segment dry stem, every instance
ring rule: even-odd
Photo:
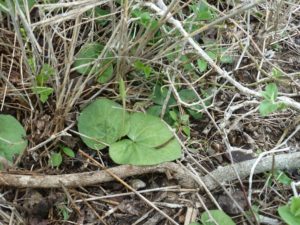
[[[120,178],[125,179],[123,178],[157,172],[161,173],[170,172],[174,178],[178,180],[179,184],[184,187],[191,188],[198,187],[202,189],[186,171],[182,167],[177,164],[172,162],[168,162],[160,165],[143,167],[127,165],[123,165],[108,169],[99,171],[59,175],[40,175],[36,174],[32,175],[12,174],[5,172],[0,172],[0,186],[12,186],[20,188],[30,187],[33,188],[60,188],[62,184],[66,187],[88,186],[111,181],[115,179],[109,174],[114,174]],[[209,190],[212,190],[219,186],[219,184],[223,184],[236,180],[236,175],[234,170],[238,171],[240,178],[244,178],[249,176],[252,167],[256,160],[256,159],[246,161],[223,167],[220,167],[209,174],[201,177],[201,179],[205,184]],[[277,169],[294,169],[299,167],[300,163],[300,152],[291,153],[281,154],[274,156],[275,164],[273,168],[273,156],[269,156],[262,159],[255,169],[254,174],[262,173],[271,170],[272,168]]]

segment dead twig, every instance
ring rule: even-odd
[[[69,174],[59,175],[33,175],[11,174],[7,172],[0,172],[0,186],[11,186],[21,188],[29,187],[34,188],[60,188],[62,184],[66,187],[70,187],[87,186],[112,181],[116,179],[109,174],[114,174],[120,178],[123,178],[151,173],[162,173],[169,172],[173,175],[174,179],[178,180],[179,184],[184,187],[191,188],[197,187],[201,189],[204,188],[195,182],[193,176],[189,175],[181,166],[173,162],[169,162],[154,166],[147,166],[143,167],[139,166],[123,165],[112,168],[99,171]],[[235,169],[238,173],[241,179],[250,175],[251,168],[256,161],[256,159],[246,161],[223,167],[220,167],[207,175],[200,177],[210,191],[222,184],[233,181],[236,179]],[[299,167],[300,163],[300,152],[295,152],[293,153],[288,153],[276,155],[274,157],[275,164],[273,168],[273,156],[269,156],[261,159],[254,172],[254,174],[262,173],[271,170],[272,168],[277,169],[294,169]]]

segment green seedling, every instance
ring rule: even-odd
[[[143,165],[153,165],[168,161],[175,160],[181,156],[181,146],[164,122],[157,117],[141,113],[127,113],[122,107],[122,106],[108,99],[98,99],[86,107],[81,113],[78,119],[78,128],[82,139],[87,146],[96,150],[100,150],[109,147],[109,154],[114,162],[120,164]]]
[[[201,1],[200,3],[193,5],[190,6],[191,10],[192,10],[196,17],[196,21],[208,21],[214,18],[215,17],[215,13],[207,6],[207,4]]]
[[[300,223],[300,198],[298,197],[293,197],[290,202],[285,205],[281,206],[278,208],[278,212],[282,220],[289,225],[299,225]]]
[[[183,115],[179,115],[179,112],[174,110],[173,110],[169,112],[170,116],[173,120],[174,121],[173,126],[174,127],[178,130],[182,130],[189,138],[190,136],[189,115],[185,114]]]
[[[142,62],[140,60],[136,60],[134,64],[134,68],[138,71],[143,73],[147,79],[148,78],[149,78],[151,74],[152,70],[151,66],[147,65],[146,65]]]
[[[73,150],[69,148],[64,146],[60,146],[60,151],[55,153],[52,153],[49,160],[49,164],[54,167],[58,167],[62,164],[63,160],[63,156],[62,155],[64,154],[71,158],[74,158],[75,156],[75,154]]]
[[[48,100],[49,96],[54,92],[54,89],[50,87],[46,86],[47,83],[52,76],[54,76],[55,72],[54,68],[52,67],[48,64],[44,64],[42,68],[40,73],[36,76],[36,86],[35,86],[32,88],[33,92],[37,94],[38,95],[41,102],[44,103]],[[35,71],[35,66],[33,58],[29,63],[33,71]]]
[[[158,21],[153,18],[148,11],[146,11],[139,9],[134,9],[131,13],[132,17],[138,19],[138,23],[144,27],[145,28],[147,28],[149,25],[151,29],[153,29],[157,28],[158,24]]]
[[[26,135],[25,129],[23,127],[13,116],[1,114],[0,117],[0,156],[5,158],[8,162],[12,163],[15,155],[18,155],[23,153],[27,146],[27,140],[25,139]]]
[[[266,86],[265,91],[261,93],[264,98],[264,100],[260,103],[259,110],[259,111],[262,116],[266,116],[278,110],[285,108],[285,107],[284,103],[280,102],[277,102],[276,99],[278,95],[278,89],[275,83],[271,83]]]
[[[62,216],[64,221],[67,221],[69,219],[70,215],[70,213],[73,211],[66,206],[64,205],[60,205],[55,207],[57,208],[59,214]]]

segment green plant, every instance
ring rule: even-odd
[[[221,210],[209,210],[209,212],[203,212],[200,219],[201,223],[197,222],[194,222],[188,225],[235,225],[235,223],[226,213]]]
[[[292,180],[287,174],[280,170],[276,170],[272,173],[273,172],[270,172],[270,176],[272,176],[275,181],[284,185],[290,185],[292,181]],[[271,186],[273,182],[273,180],[271,179],[269,179],[268,185]]]
[[[54,89],[50,87],[46,86],[46,84],[53,75],[54,77],[55,72],[54,68],[48,64],[44,64],[40,72],[36,77],[35,79],[35,83],[36,83],[34,87],[32,87],[33,92],[37,94],[38,95],[41,102],[44,103],[48,100],[49,96],[54,92]],[[35,71],[36,67],[33,59],[31,59],[29,63],[29,64],[31,67],[32,71]]]
[[[289,225],[299,225],[300,223],[300,198],[298,197],[293,197],[290,202],[283,206],[281,206],[278,208],[278,212],[283,221],[287,223]]]
[[[149,26],[153,29],[157,27],[158,25],[158,21],[153,18],[148,11],[140,10],[142,9],[136,9],[132,10],[131,14],[133,17],[138,19],[138,23],[144,27],[145,28],[147,28]]]
[[[62,216],[64,221],[67,221],[69,219],[70,215],[70,213],[73,211],[66,206],[64,205],[60,205],[55,207],[57,208],[59,214]]]
[[[71,158],[74,158],[75,156],[75,154],[73,150],[69,148],[64,146],[60,146],[60,151],[55,153],[52,153],[49,160],[49,164],[54,167],[59,167],[62,163],[63,159],[62,154],[64,154]]]
[[[264,100],[260,103],[259,110],[259,111],[262,116],[266,116],[270,114],[271,113],[284,108],[285,107],[284,103],[280,102],[276,102],[276,99],[278,95],[278,89],[275,83],[270,83],[265,87],[265,91],[261,93],[264,98]]]
[[[214,18],[214,13],[207,5],[207,4],[201,1],[201,2],[197,3],[199,4],[191,5],[190,7],[195,15],[196,16],[196,20],[199,21],[206,20],[210,20]]]
[[[13,117],[9,115],[5,115],[1,114],[0,117],[0,156],[4,157],[6,159],[10,162],[13,162],[13,158],[15,155],[20,154],[24,151],[27,146],[26,133],[24,129],[20,123]]]
[[[177,113],[175,110],[173,110],[169,112],[170,116],[173,120],[174,122],[173,126],[179,130],[181,129],[189,138],[190,136],[190,129],[189,125],[190,121],[189,120],[189,116],[188,114],[180,115],[178,111]]]
[[[103,45],[97,42],[92,42],[94,43],[89,43],[82,46],[77,55],[75,61],[73,65],[77,72],[83,75],[86,75],[90,73],[96,74],[97,80],[100,83],[105,83],[109,81],[113,76],[114,67],[113,66],[112,59],[106,59],[104,60],[96,66],[93,66],[94,61],[98,58],[102,51],[103,51],[104,47]],[[107,57],[112,57],[112,53],[107,53]]]
[[[181,147],[177,140],[174,138],[173,134],[164,123],[157,117],[141,113],[136,113],[128,114],[119,104],[107,99],[98,99],[86,107],[81,113],[78,119],[78,128],[82,139],[86,145],[95,150],[100,150],[108,146],[109,148],[109,154],[113,161],[119,164],[144,165],[152,165],[174,160],[181,156]]]
[[[7,4],[5,0],[0,0],[0,12],[9,13],[9,9]],[[36,2],[36,0],[27,0],[28,5],[27,6],[29,10],[30,11],[33,7]],[[23,0],[17,0],[18,4],[19,4],[21,9],[24,12],[25,11],[25,7],[24,2]],[[16,0],[10,2],[14,5],[16,2]]]
[[[147,79],[148,78],[149,78],[152,71],[152,70],[151,66],[147,65],[146,65],[142,62],[140,60],[136,60],[134,64],[134,68],[138,71],[143,73]]]

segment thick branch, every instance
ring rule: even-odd
[[[112,181],[115,179],[109,175],[107,171],[103,170],[102,171],[86,172],[82,173],[59,175],[30,175],[10,174],[4,172],[0,173],[0,186],[11,186],[21,188],[27,187],[36,188],[58,188],[63,185],[67,187],[72,187],[87,186]],[[161,173],[170,172],[181,186],[191,188],[198,188],[202,189],[202,187],[194,181],[194,178],[179,165],[170,161],[169,163],[164,163],[160,165],[143,167],[137,166],[123,165],[108,169],[111,172],[123,179],[128,177],[156,172]],[[252,167],[257,159],[251,160],[223,167],[220,167],[206,176],[200,177],[210,191],[222,184],[233,181],[237,178],[233,166],[241,178],[249,176]],[[300,152],[296,152],[294,153],[289,153],[277,155],[274,156],[274,160],[275,164],[273,168],[282,170],[285,169],[294,169],[299,168],[300,162]],[[254,174],[262,173],[271,170],[273,167],[273,156],[269,156],[262,159],[255,169]]]

